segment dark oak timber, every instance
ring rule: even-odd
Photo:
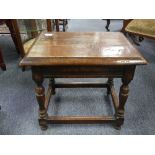
[[[52,91],[52,87],[50,86],[49,85],[47,92],[47,94],[45,100],[45,108],[47,111],[48,107],[51,97]]]
[[[77,124],[90,123],[88,124],[92,123],[90,124],[98,123],[111,122],[115,121],[115,117],[113,116],[50,116],[50,118],[49,116],[47,120],[49,123],[58,124],[63,124],[61,123],[65,124],[74,123],[74,124],[79,123]]]
[[[148,63],[139,52],[130,43],[125,37],[122,33],[112,32],[86,32],[88,33],[80,32],[55,32],[51,33],[47,32],[43,32],[37,39],[27,55],[23,59],[20,63],[20,66],[31,66],[32,72],[32,76],[37,86],[35,91],[37,100],[39,105],[39,123],[42,129],[47,129],[47,123],[95,123],[114,122],[117,128],[120,128],[124,121],[125,104],[127,100],[128,96],[129,88],[129,84],[134,76],[135,69],[137,65],[143,65]],[[107,88],[107,94],[111,95],[115,111],[115,114],[112,116],[48,116],[47,112],[50,99],[55,93],[58,88]],[[54,78],[108,78],[108,82],[104,83],[73,82],[67,83],[57,83]],[[114,88],[114,84],[113,79],[118,78],[122,79],[122,86],[120,87],[119,98],[117,95]],[[42,83],[45,77],[49,79],[49,87],[47,91],[47,95],[45,97],[45,90]]]
[[[33,79],[35,82],[37,86],[35,90],[36,96],[39,106],[39,123],[41,127],[43,130],[47,129],[47,124],[46,120],[47,116],[45,105],[45,90],[42,84],[43,82],[43,76],[40,74],[32,74]]]
[[[57,83],[55,84],[55,88],[107,88],[108,84],[96,83],[81,82],[71,82],[73,83],[69,82],[71,83]]]
[[[112,99],[115,110],[115,115],[117,112],[117,110],[119,106],[119,101],[117,95],[115,91],[114,86],[111,86],[110,88],[110,92]]]
[[[135,70],[135,66],[130,66],[129,68],[128,66],[124,72],[124,75],[122,79],[122,86],[120,87],[119,98],[119,104],[116,115],[117,120],[116,121],[116,125],[119,129],[121,126],[124,122],[124,116],[125,108],[125,104],[127,100],[129,91],[129,84],[133,78]]]
[[[6,69],[6,66],[4,62],[1,50],[0,48],[0,66],[3,71],[7,70]]]

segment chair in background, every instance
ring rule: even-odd
[[[41,32],[45,30],[49,31],[54,31],[55,25],[56,27],[56,31],[60,31],[60,28],[59,28],[61,20],[55,19],[23,19],[25,20],[21,19],[15,20],[16,19],[12,20],[12,21],[16,35],[18,36],[18,45],[20,49],[20,54],[22,58],[25,56],[25,55],[29,50],[33,44],[36,38],[40,33]],[[63,24],[63,28],[65,31],[64,25],[66,25],[67,21],[62,19],[63,23],[66,22]]]
[[[153,19],[135,19],[133,20],[126,26],[125,31],[126,32],[131,35],[136,36],[137,36],[140,38],[137,40],[141,42],[145,36],[146,37],[151,39],[155,39],[155,20]],[[135,42],[134,39],[133,41]]]
[[[20,50],[21,51],[19,47],[18,36],[15,32],[14,26],[13,24],[13,20],[9,19],[0,19],[0,34],[2,38],[4,34],[5,35],[6,35],[10,34],[14,43],[14,44],[16,48],[17,53],[20,54]],[[2,70],[6,70],[6,65],[5,65],[2,53],[2,51],[0,48],[0,68],[1,66]]]
[[[125,29],[127,26],[133,19],[123,19],[123,25],[121,31],[123,33],[126,35],[127,31],[126,33]]]
[[[40,33],[41,32],[45,30],[50,31],[52,31],[52,21],[49,19],[26,19],[22,20],[24,19],[19,19],[17,20],[13,19],[12,22],[14,26],[15,32],[18,37],[18,42],[20,49],[20,56],[23,58],[33,44],[36,38]]]
[[[31,46],[35,40],[35,39],[41,31],[45,30],[50,31],[54,31],[55,26],[56,27],[56,31],[60,31],[60,27],[62,23],[63,29],[63,31],[65,31],[66,23],[67,25],[67,20],[49,19],[17,19],[19,20],[13,19],[8,19],[10,20],[6,20],[2,21],[5,22],[8,26],[11,31],[11,35],[14,42],[17,50],[20,56],[23,58],[28,51]]]
[[[15,30],[14,24],[12,19],[0,19],[0,26],[3,26],[4,28],[1,32],[0,30],[0,34],[4,35],[9,34],[11,34],[12,39],[16,48],[17,53],[20,54],[20,48],[18,42],[18,35],[16,35]],[[8,26],[8,31],[7,29]]]
[[[12,21],[16,35],[18,36],[18,45],[20,49],[20,54],[21,58],[22,58],[27,54],[29,50],[33,45],[37,37],[41,32],[45,30],[50,31],[52,31],[52,20],[48,19],[17,19],[19,20],[13,19]],[[26,68],[22,68],[23,72],[25,69]]]

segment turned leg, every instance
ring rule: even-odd
[[[119,106],[117,111],[116,118],[117,119],[116,122],[116,128],[119,129],[121,128],[121,124],[122,126],[124,122],[124,117],[125,107],[124,109],[125,105],[125,104],[127,100],[128,96],[129,88],[128,83],[129,85],[130,81],[126,79],[122,79],[122,83],[123,83],[121,87],[120,86],[119,101]]]
[[[55,90],[55,79],[53,78],[52,77],[49,81],[49,85],[52,89],[52,94],[54,95],[56,93]]]
[[[42,75],[40,74],[33,74],[33,79],[37,85],[36,90],[35,88],[36,96],[39,106],[39,124],[42,130],[46,130],[48,128],[46,119],[47,117],[47,113],[45,107],[45,90],[42,84],[44,79]]]
[[[108,83],[107,91],[107,95],[111,94],[110,93],[110,88],[113,84],[113,78],[108,78],[107,84]]]
[[[119,98],[119,104],[116,115],[116,128],[119,129],[120,129],[124,122],[124,116],[125,108],[125,104],[127,100],[129,91],[129,84],[131,81],[133,79],[136,66],[128,66],[124,67],[124,74],[122,78],[122,86],[120,87]]]

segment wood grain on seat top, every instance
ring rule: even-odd
[[[42,32],[28,53],[20,63],[21,66],[39,66],[44,65],[42,66],[59,65],[135,65],[146,64],[147,62],[139,52],[133,46],[125,37],[122,33],[118,32],[49,32]]]

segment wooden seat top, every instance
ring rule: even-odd
[[[118,32],[42,32],[38,37],[30,49],[28,53],[23,59],[20,63],[20,66],[45,66],[66,65],[137,65],[146,64],[147,62],[139,52],[126,38],[122,33]]]

